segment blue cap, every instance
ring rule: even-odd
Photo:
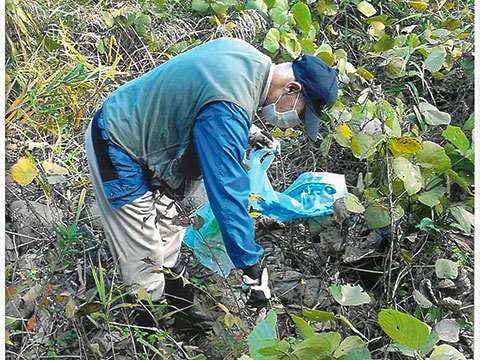
[[[316,56],[308,55],[304,55],[294,60],[292,66],[296,80],[302,85],[302,92],[306,98],[305,125],[308,136],[314,141],[317,139],[319,124],[324,111],[332,108],[336,102],[338,94],[338,89],[337,72]]]

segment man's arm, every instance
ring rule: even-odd
[[[250,184],[247,172],[242,164],[242,160],[248,143],[249,133],[249,120],[245,111],[233,103],[227,102],[216,102],[205,107],[198,116],[194,129],[194,139],[208,197],[214,214],[218,222],[227,251],[234,264],[237,268],[244,268],[256,280],[259,276],[260,268],[257,264],[263,253],[263,248],[255,242],[254,225],[248,211]]]

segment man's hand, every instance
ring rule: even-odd
[[[268,273],[267,268],[264,268],[259,279],[253,279],[246,275],[243,275],[243,280],[245,284],[248,288],[249,294],[249,299],[247,302],[247,306],[254,308],[260,309],[267,306],[268,301],[271,297],[271,291],[268,285]]]
[[[272,135],[267,131],[263,131],[256,126],[252,124],[250,128],[249,137],[249,147],[252,148],[259,149],[264,148],[268,148],[272,150],[276,150],[280,148],[278,141],[274,139]]]

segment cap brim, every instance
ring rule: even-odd
[[[317,140],[319,126],[321,119],[321,118],[314,113],[310,108],[311,107],[307,105],[305,111],[305,126],[307,134],[313,141]]]

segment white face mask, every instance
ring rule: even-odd
[[[277,100],[273,103],[262,108],[261,111],[266,121],[272,125],[282,128],[289,128],[294,127],[300,124],[300,120],[297,112],[295,109],[298,98],[300,94],[298,92],[292,110],[281,113],[276,111],[275,106],[279,101],[283,95],[283,92]]]

